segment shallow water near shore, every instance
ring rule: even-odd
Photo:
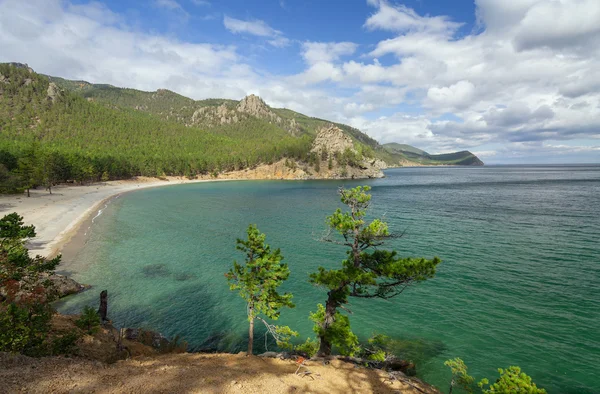
[[[243,260],[243,256],[235,250],[235,239],[244,236],[247,225],[255,222],[273,247],[280,248],[292,272],[285,289],[294,293],[297,308],[283,311],[280,322],[300,331],[302,339],[313,335],[308,313],[325,300],[325,290],[311,286],[306,278],[321,265],[334,266],[345,257],[343,248],[318,241],[325,229],[325,217],[340,206],[336,191],[339,186],[371,185],[373,197],[372,217],[384,217],[393,232],[406,232],[403,237],[387,244],[402,255],[439,256],[443,261],[434,280],[412,287],[393,300],[351,300],[351,327],[364,340],[374,333],[384,333],[399,341],[396,353],[417,363],[418,376],[446,391],[450,375],[442,361],[461,356],[476,379],[497,377],[496,368],[518,365],[550,393],[600,393],[600,380],[597,375],[600,362],[600,223],[600,166],[488,166],[480,168],[407,168],[387,170],[385,179],[354,181],[264,181],[190,184],[142,190],[115,198],[94,221],[88,234],[75,240],[84,247],[72,244],[65,255],[66,267],[77,281],[95,286],[91,291],[69,298],[59,304],[60,312],[78,313],[85,304],[95,305],[100,290],[109,290],[109,316],[117,326],[151,328],[169,336],[179,334],[189,342],[192,350],[211,349],[236,352],[244,349],[247,326],[243,301],[228,289],[224,275],[234,259]]]

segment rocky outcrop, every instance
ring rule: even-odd
[[[48,278],[52,283],[56,291],[61,298],[69,295],[78,293],[86,289],[86,286],[80,284],[74,280],[66,276],[58,274],[54,274],[48,277]]]
[[[47,91],[47,99],[54,103],[61,95],[62,91],[55,83],[51,82],[50,81]]]
[[[11,62],[7,64],[11,66],[13,66],[11,67],[26,69],[30,74],[34,73],[33,69],[26,64],[14,62]]]
[[[354,144],[351,138],[345,134],[341,129],[331,124],[329,127],[324,128],[319,131],[314,141],[311,151],[320,155],[326,152],[329,156],[337,152],[342,153],[347,149],[349,149],[355,153]]]
[[[349,178],[353,179],[370,178],[380,178],[384,177],[382,170],[388,167],[386,163],[381,160],[373,158],[360,157],[354,146],[354,141],[338,127],[333,124],[320,130],[315,138],[311,152],[315,153],[321,160],[318,173],[322,178],[333,179]],[[347,164],[340,161],[339,157],[348,151],[355,157],[355,162]]]
[[[198,126],[213,127],[221,125],[237,124],[251,117],[263,119],[284,129],[293,135],[297,135],[301,134],[301,130],[295,119],[286,120],[279,116],[259,97],[255,95],[249,95],[243,99],[236,105],[227,102],[217,106],[212,105],[200,107],[195,110],[189,122],[186,122],[187,126]]]
[[[33,287],[40,285],[45,286],[44,282],[48,280],[52,283],[51,292],[59,298],[78,293],[86,289],[87,287],[63,275],[55,274],[51,275],[41,275],[34,284]],[[14,298],[18,300],[25,296],[27,296],[29,293],[21,287],[21,290],[14,294]],[[0,287],[0,301],[8,296],[6,288]],[[33,286],[25,279],[23,279],[20,286],[24,286],[26,288],[30,288]]]
[[[278,117],[276,116],[261,98],[253,94],[251,94],[240,101],[236,109],[240,112],[246,113],[259,118],[267,118],[274,119]]]

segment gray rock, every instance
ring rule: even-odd
[[[55,274],[48,277],[48,279],[54,284],[55,288],[58,293],[59,297],[65,297],[65,296],[78,293],[86,289],[86,286],[80,284],[74,280],[70,278],[63,275]]]
[[[52,101],[53,102],[57,101],[56,100],[62,93],[61,89],[54,83],[52,82],[51,81],[48,87],[47,94],[48,99]]]
[[[352,139],[348,136],[339,128],[331,124],[329,127],[322,128],[318,133],[314,141],[311,151],[320,155],[324,150],[330,156],[337,152],[342,153],[347,149],[354,151],[354,145]]]

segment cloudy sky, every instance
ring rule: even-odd
[[[271,106],[285,107],[310,115],[346,123],[359,128],[381,142],[409,143],[433,153],[467,149],[479,154],[486,163],[565,163],[600,162],[600,0],[585,0],[321,0],[0,0],[0,61],[26,62],[38,72],[69,78],[147,90],[167,88],[195,99],[214,97],[240,99],[250,93],[261,95]]]

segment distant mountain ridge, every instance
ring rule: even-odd
[[[473,166],[481,166],[485,164],[474,154],[466,150],[457,152],[442,154],[430,154],[420,149],[414,147],[410,145],[394,143],[388,143],[382,145],[384,149],[392,154],[403,158],[418,165],[450,165]]]
[[[188,126],[215,127],[221,124],[239,123],[241,119],[234,111],[237,105],[243,108],[242,112],[273,122],[293,135],[300,136],[305,134],[316,135],[316,130],[332,122],[322,119],[309,117],[288,109],[279,109],[271,108],[260,98],[254,95],[249,95],[240,102],[226,99],[209,99],[196,101],[165,89],[160,89],[155,92],[148,92],[102,84],[93,84],[83,81],[72,81],[56,77],[49,76],[50,80],[65,89],[71,90],[90,100],[95,100],[148,112],[162,117],[168,120],[175,120]],[[440,155],[433,155],[415,147],[406,144],[390,143],[382,145],[359,130],[347,125],[334,124],[355,140],[373,149],[375,156],[391,166],[412,165],[483,165],[482,161],[469,151],[463,151]]]

